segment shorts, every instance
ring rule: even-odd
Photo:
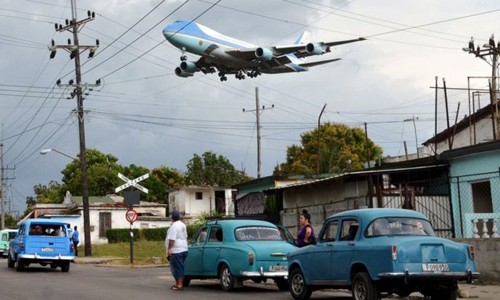
[[[171,272],[173,276],[176,280],[179,280],[184,279],[184,262],[188,254],[188,250],[183,252],[177,253],[172,253],[169,260],[170,262],[170,266]]]

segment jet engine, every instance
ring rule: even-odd
[[[326,52],[322,45],[317,43],[308,43],[305,48],[305,49],[309,54],[320,55],[326,53]]]
[[[194,62],[183,61],[180,65],[181,70],[185,72],[192,73],[199,71],[199,70]]]
[[[183,78],[193,76],[194,74],[190,72],[186,72],[181,69],[180,67],[176,67],[175,72],[176,75],[180,77],[185,77]]]
[[[260,47],[255,50],[255,55],[256,57],[264,60],[267,61],[271,60],[273,58],[273,54],[272,50],[266,48],[262,48]]]

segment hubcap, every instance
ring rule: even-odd
[[[295,295],[296,293],[297,295],[302,293],[304,285],[304,282],[302,277],[298,275],[295,275],[292,279],[292,287],[291,287]]]

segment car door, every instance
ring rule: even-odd
[[[340,220],[339,240],[334,244],[334,251],[332,251],[332,259],[335,270],[333,274],[333,278],[336,284],[343,284],[350,280],[350,267],[353,256],[356,249],[356,244],[360,233],[358,220],[355,218],[347,218]]]
[[[186,274],[191,275],[203,275],[203,261],[204,247],[205,247],[208,234],[208,229],[210,229],[206,226],[200,229],[194,239],[192,243],[189,247],[188,259],[186,261]]]
[[[322,285],[323,284],[327,284],[333,279],[335,270],[332,259],[332,253],[338,234],[338,219],[326,220],[315,245],[306,246],[310,251],[307,255],[307,263],[302,266],[307,278],[310,278],[312,284]]]
[[[206,242],[203,253],[203,275],[213,276],[217,275],[217,266],[219,259],[220,254],[223,243],[223,237],[224,233],[222,227],[219,225],[211,225],[208,235],[208,239]]]

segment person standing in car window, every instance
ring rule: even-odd
[[[296,244],[300,247],[303,247],[313,243],[315,241],[315,237],[314,230],[310,223],[310,215],[306,209],[304,209],[301,214],[299,220],[301,227],[298,233]]]

